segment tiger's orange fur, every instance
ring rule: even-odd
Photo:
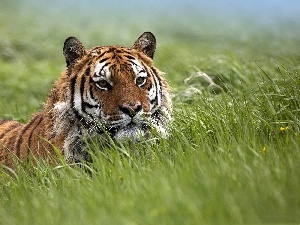
[[[63,71],[51,90],[43,110],[33,115],[27,124],[22,124],[18,122],[9,120],[0,120],[0,162],[12,168],[14,160],[26,161],[32,156],[39,158],[48,159],[49,154],[55,156],[54,146],[62,152],[68,162],[88,160],[88,155],[85,150],[85,144],[83,140],[89,137],[101,137],[105,132],[110,134],[113,138],[121,140],[125,138],[137,140],[142,136],[146,137],[152,128],[165,135],[170,118],[171,106],[168,86],[160,71],[153,66],[153,57],[156,46],[155,36],[149,32],[145,32],[134,44],[132,48],[128,48],[117,46],[98,46],[88,50],[76,38],[71,37],[66,40],[63,49],[67,64],[67,68]]]

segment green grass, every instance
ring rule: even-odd
[[[166,78],[172,87],[174,118],[169,138],[165,139],[149,140],[141,143],[103,146],[99,143],[91,144],[90,149],[95,153],[94,163],[80,168],[66,165],[61,161],[55,169],[42,162],[31,168],[19,168],[17,175],[0,174],[0,224],[167,224],[300,223],[300,121],[299,31],[296,23],[278,22],[276,29],[254,23],[249,19],[243,19],[236,28],[228,29],[219,21],[201,22],[198,28],[191,20],[181,28],[169,21],[163,28],[158,18],[148,23],[144,21],[137,25],[131,17],[122,16],[99,23],[94,14],[93,22],[87,23],[88,15],[78,18],[76,10],[66,15],[57,11],[52,22],[45,18],[54,11],[38,12],[35,7],[17,6],[1,3],[4,11],[0,19],[0,117],[11,118],[26,122],[30,115],[41,108],[53,81],[57,78],[64,67],[64,59],[62,55],[62,45],[66,37],[75,35],[89,47],[104,44],[119,44],[130,46],[143,31],[150,30],[156,34],[158,45],[155,57],[156,66],[167,73]],[[211,87],[203,77],[190,77],[200,69],[225,90]],[[125,25],[119,22],[128,19]],[[19,16],[12,17],[11,12]]]

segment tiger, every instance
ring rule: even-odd
[[[153,130],[165,138],[169,132],[169,125],[172,120],[172,104],[169,86],[162,72],[154,66],[153,58],[156,48],[156,37],[150,32],[144,32],[134,43],[131,48],[123,47],[118,45],[106,46],[97,46],[87,50],[76,37],[69,37],[64,41],[63,52],[66,62],[66,67],[61,73],[58,80],[54,83],[42,110],[32,115],[29,121],[25,124],[12,120],[5,119],[0,121],[0,163],[8,167],[13,167],[15,158],[19,162],[26,162],[31,158],[46,159],[50,156],[57,155],[57,150],[69,164],[91,159],[87,150],[87,142],[93,137],[100,141],[110,137],[115,141],[131,140],[136,143],[143,138],[147,139]]]

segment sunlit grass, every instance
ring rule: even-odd
[[[118,144],[111,142],[106,146],[96,142],[89,145],[93,154],[94,164],[68,165],[58,158],[58,164],[50,166],[44,161],[19,167],[16,174],[6,174],[3,169],[0,176],[0,224],[212,224],[255,223],[300,223],[300,198],[298,193],[300,185],[300,129],[299,125],[300,103],[299,50],[296,35],[288,36],[257,27],[240,28],[243,37],[231,34],[235,30],[223,31],[223,37],[215,34],[213,27],[221,27],[212,21],[211,26],[203,27],[205,33],[193,29],[172,27],[167,30],[157,29],[157,25],[148,26],[146,30],[153,28],[158,40],[155,62],[158,68],[167,73],[165,78],[171,83],[174,106],[174,118],[169,137],[165,139],[154,138],[134,145],[126,143]],[[109,26],[92,23],[88,25],[78,23],[76,27],[67,28],[68,21],[62,20],[58,29],[53,21],[36,23],[40,16],[31,16],[24,27],[11,18],[7,12],[1,20],[0,55],[0,116],[26,122],[30,115],[41,108],[53,81],[57,78],[64,67],[64,60],[61,49],[64,39],[69,36],[79,36],[88,47],[100,44],[123,44],[129,47],[143,31],[128,22],[128,29],[133,33],[117,36],[117,30],[121,26],[114,22],[110,24],[114,29],[109,30]],[[204,72],[218,86],[212,87],[204,76],[191,76],[200,71]],[[85,30],[84,34],[77,32],[79,28]],[[101,28],[108,31],[101,33]],[[63,33],[57,32],[63,28]]]

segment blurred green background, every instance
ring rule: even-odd
[[[264,68],[269,68],[277,63],[286,65],[295,69],[299,70],[300,51],[299,47],[300,3],[295,0],[267,0],[263,1],[257,0],[245,1],[233,0],[217,1],[219,0],[155,1],[138,0],[124,2],[119,0],[107,1],[86,0],[78,1],[63,0],[59,1],[17,0],[1,0],[0,6],[0,113],[2,117],[14,118],[23,121],[27,120],[29,115],[41,107],[53,82],[66,65],[62,53],[63,41],[70,36],[77,36],[88,48],[98,45],[117,45],[131,46],[139,35],[145,31],[151,31],[156,35],[158,44],[155,59],[156,66],[165,73],[175,93],[181,89],[187,89],[183,81],[195,71],[195,66],[213,77],[219,77],[225,82],[233,84],[233,88],[239,88],[234,79],[249,81],[258,69],[257,65]]]

